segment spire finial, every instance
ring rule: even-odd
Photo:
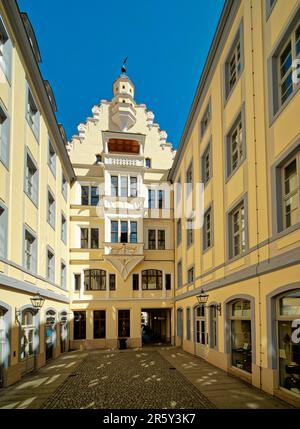
[[[128,57],[128,56],[124,59],[121,70],[122,74],[126,74],[126,66],[125,65],[127,61]]]

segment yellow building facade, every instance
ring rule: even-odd
[[[69,143],[55,117],[55,100],[49,82],[44,81],[39,70],[40,55],[32,27],[26,14],[21,14],[15,1],[3,0],[0,6],[0,119],[0,386],[10,385],[22,376],[69,349],[140,347],[149,343],[177,345],[250,383],[295,405],[300,406],[300,245],[300,142],[299,115],[300,107],[298,63],[300,59],[300,5],[298,0],[226,0],[177,152],[167,140],[167,135],[154,120],[154,113],[135,101],[135,87],[123,68],[122,73],[113,83],[112,98],[93,106],[91,116],[78,126],[78,133]],[[37,292],[46,300],[38,312],[30,302]]]
[[[299,160],[300,140],[299,115],[300,107],[299,80],[295,71],[300,54],[300,1],[235,0],[226,2],[204,68],[169,178],[175,183],[193,182],[192,209],[197,197],[197,183],[204,183],[203,227],[194,230],[190,239],[188,220],[189,213],[184,207],[190,197],[183,192],[178,194],[176,205],[183,207],[183,217],[175,220],[175,246],[176,284],[175,299],[177,326],[176,344],[260,388],[298,405],[300,401],[299,371],[300,359],[299,328],[300,322],[300,261]],[[207,303],[199,307],[197,297],[202,293],[201,300]]]
[[[49,82],[43,80],[39,68],[40,54],[33,30],[26,14],[20,14],[16,2],[6,1],[0,3],[0,30],[1,36],[0,51],[0,113],[1,117],[0,160],[0,386],[13,384],[24,374],[45,364],[46,360],[57,356],[69,348],[68,320],[70,319],[69,310],[69,293],[67,287],[67,276],[69,253],[69,236],[68,229],[70,184],[75,177],[66,149],[63,130],[57,123],[55,116],[55,101]],[[37,311],[30,301],[38,292],[45,300],[42,310]]]

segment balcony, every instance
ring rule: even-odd
[[[125,167],[144,167],[144,157],[139,155],[119,154],[108,153],[103,155],[104,160],[104,164],[107,165]]]

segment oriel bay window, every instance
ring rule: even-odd
[[[135,221],[130,221],[130,243],[137,243],[137,222]]]
[[[130,310],[118,310],[118,336],[121,338],[128,337],[126,338],[130,337]]]
[[[236,367],[249,373],[252,373],[252,361],[251,316],[251,303],[247,300],[235,300],[230,306],[231,341],[231,350],[232,366]]]
[[[116,243],[120,242],[123,243],[136,243],[138,242],[137,227],[137,222],[135,221],[129,221],[125,220],[127,221],[111,221],[111,241],[112,243]],[[119,234],[119,230],[120,228],[120,237]],[[119,228],[119,223],[120,223],[120,227]]]
[[[118,176],[111,176],[111,196],[116,197],[118,196]]]
[[[114,243],[118,243],[118,221],[111,221],[111,242]]]
[[[120,177],[121,185],[121,197],[127,197],[128,195],[128,177],[126,176],[122,176]]]
[[[126,221],[121,221],[121,233],[120,242],[123,243],[127,243],[128,241],[128,222]]]
[[[285,293],[276,299],[276,316],[278,329],[277,338],[278,336],[277,354],[279,361],[279,386],[287,390],[300,398],[300,350],[299,333],[297,333],[297,329],[299,329],[299,323],[296,322],[300,320],[300,289]]]
[[[130,197],[137,197],[137,177],[130,177]]]
[[[162,271],[153,269],[154,270],[150,269],[151,270],[143,270],[142,273],[142,289],[145,290],[162,290]]]
[[[74,311],[74,340],[81,340],[86,339],[86,312],[84,311]]]
[[[104,270],[96,269],[93,269],[89,270],[85,270],[84,273],[84,286],[86,291],[92,291],[96,290],[105,291],[106,289],[106,271]]]
[[[94,339],[104,339],[106,336],[106,312],[103,310],[93,311],[94,329]]]

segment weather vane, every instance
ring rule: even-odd
[[[128,56],[124,59],[121,70],[122,72],[122,74],[126,74],[126,65],[125,65],[127,61],[128,57]]]

